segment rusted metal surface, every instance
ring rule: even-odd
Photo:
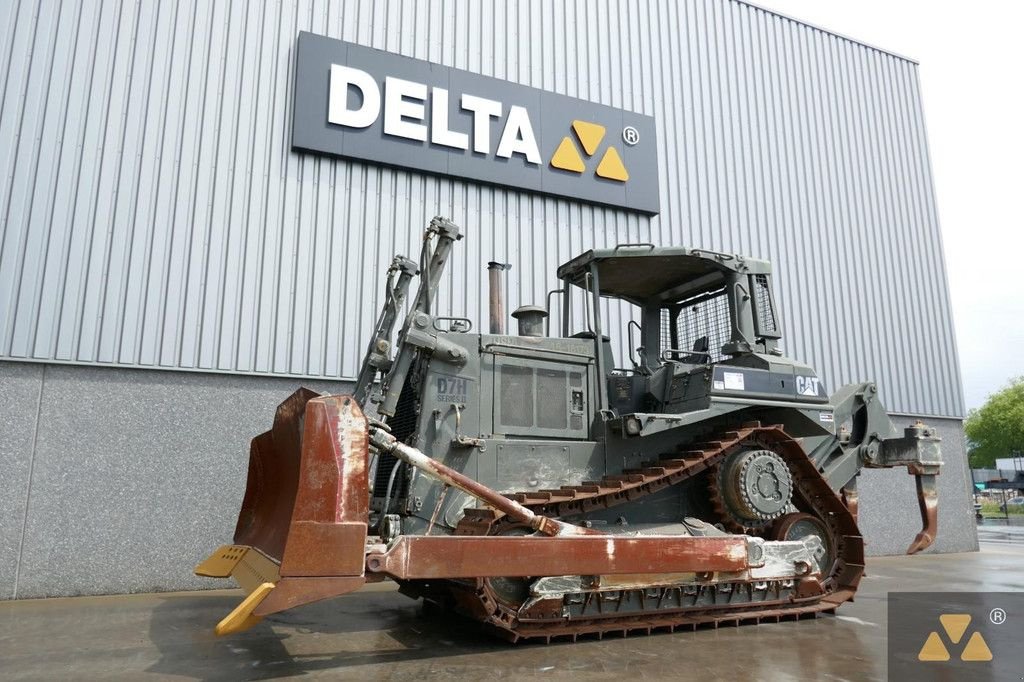
[[[495,633],[513,642],[524,640],[542,641],[549,643],[554,640],[565,640],[574,641],[581,636],[596,636],[600,638],[607,634],[615,636],[625,636],[635,633],[648,635],[655,631],[695,630],[699,627],[710,625],[714,627],[779,622],[804,618],[813,618],[822,613],[830,613],[835,611],[837,605],[822,601],[811,603],[783,602],[768,604],[741,612],[727,608],[707,609],[695,609],[691,612],[657,613],[638,618],[619,618],[612,616],[601,616],[586,620],[560,623],[522,623],[515,632],[495,627]]]
[[[937,533],[938,520],[936,479],[934,474],[916,474],[915,479],[918,504],[922,522],[922,529],[917,535],[907,550],[907,554],[914,554],[927,548],[933,543]]]
[[[366,523],[324,523],[308,521],[292,521],[281,565],[282,576],[325,576],[362,575],[364,559],[364,547],[367,534]]]
[[[547,537],[401,536],[386,553],[367,556],[367,570],[385,573],[399,579],[499,577],[649,573],[668,571],[738,571],[748,568],[746,537],[717,537],[655,536],[633,537],[592,535],[588,536]]]
[[[196,569],[202,574],[221,575],[228,571],[250,595],[218,628],[218,633],[235,632],[253,625],[263,615],[354,591],[367,581],[363,575],[367,545],[368,504],[368,424],[357,402],[349,396],[322,396],[302,388],[278,407],[273,430],[253,440],[248,485],[236,533],[237,546],[223,547]]]
[[[252,614],[260,617],[324,599],[335,597],[358,590],[368,581],[361,576],[343,576],[339,577],[286,577],[280,580],[269,594],[255,609]]]
[[[348,396],[326,396],[313,399],[306,405],[299,492],[295,500],[294,519],[322,522],[366,522],[368,518],[367,479],[368,446],[366,420],[358,404]]]
[[[299,483],[281,567],[281,576],[327,576],[362,575],[368,516],[368,451],[366,419],[357,403],[348,396],[328,396],[311,399],[306,405]]]
[[[857,478],[855,477],[841,489],[842,500],[853,517],[854,521],[857,522],[859,509],[859,497],[857,485]]]
[[[821,541],[816,536],[799,541],[764,541],[760,538],[748,538],[747,565],[743,570],[711,570],[707,563],[701,564],[704,568],[687,572],[659,573],[588,573],[584,571],[566,571],[564,575],[539,578],[530,585],[531,596],[563,596],[567,594],[587,592],[600,592],[682,586],[704,586],[798,579],[811,574],[820,574]],[[712,538],[690,538],[691,542],[703,542]]]
[[[488,263],[489,295],[489,334],[505,334],[505,318],[502,285],[502,274],[508,267],[504,264],[492,261]]]
[[[301,387],[278,406],[272,429],[258,436],[251,441],[246,491],[236,526],[234,538],[235,544],[257,547],[269,556],[278,560],[282,557],[295,503],[298,484],[302,442],[302,418],[308,402],[319,394]]]

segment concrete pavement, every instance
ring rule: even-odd
[[[420,604],[404,597],[387,585],[376,585],[339,599],[275,615],[248,632],[226,638],[215,638],[211,627],[241,599],[236,590],[8,602],[0,603],[0,678],[7,680],[98,679],[170,679],[231,680],[287,677],[396,680],[435,678],[489,679],[562,678],[586,675],[588,679],[621,679],[626,676],[652,679],[881,680],[886,673],[886,594],[890,591],[1024,591],[1024,536],[1016,542],[985,542],[979,553],[872,558],[855,603],[844,605],[835,617],[764,625],[541,645],[512,646],[477,632],[473,625],[455,617],[425,614]]]

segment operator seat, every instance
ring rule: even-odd
[[[696,338],[691,349],[691,354],[682,357],[680,361],[689,364],[708,364],[710,357],[708,353],[709,349],[709,337],[706,335]]]

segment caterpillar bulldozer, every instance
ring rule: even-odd
[[[393,579],[403,593],[464,614],[511,641],[563,639],[798,618],[832,611],[853,597],[864,571],[864,543],[857,525],[857,478],[862,467],[904,467],[914,476],[923,526],[907,553],[929,547],[937,531],[936,478],[942,463],[938,437],[920,421],[897,432],[871,383],[848,385],[829,395],[813,369],[782,354],[782,328],[768,261],[707,250],[637,244],[587,251],[557,269],[559,310],[553,334],[546,307],[524,306],[514,312],[519,334],[505,333],[501,264],[491,263],[490,333],[473,332],[470,320],[434,315],[439,283],[461,229],[449,220],[435,217],[426,231],[419,263],[397,255],[389,268],[384,302],[351,395],[322,395],[302,388],[280,404],[271,429],[252,440],[246,490],[232,544],[221,547],[195,569],[200,576],[235,578],[249,595],[215,627],[218,635],[242,631],[269,614],[358,590],[364,583]],[[602,316],[606,301],[629,307],[628,366],[618,368]],[[419,277],[416,295],[406,299],[414,277]]]

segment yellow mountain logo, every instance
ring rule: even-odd
[[[550,160],[550,165],[554,168],[580,174],[586,170],[586,164],[571,136],[567,135],[562,140]],[[606,128],[598,124],[574,119],[572,129],[588,159],[593,157],[605,136]],[[630,178],[617,149],[613,146],[607,147],[594,173],[599,177],[624,183]]]
[[[938,631],[931,631],[918,654],[918,661],[950,661],[950,652]],[[939,617],[940,623],[951,644],[958,645],[966,632],[971,620],[971,614],[944,614]],[[993,655],[980,632],[975,631],[968,640],[959,657],[961,661],[992,661]]]

